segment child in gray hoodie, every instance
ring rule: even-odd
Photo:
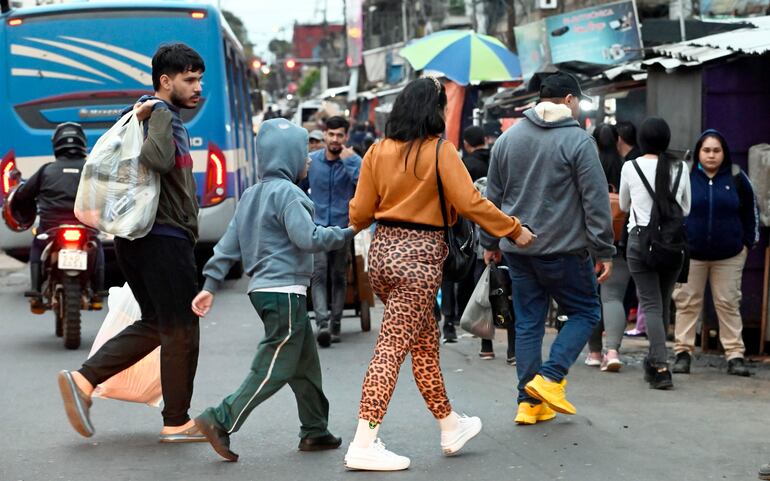
[[[321,369],[306,305],[306,292],[313,270],[313,257],[311,253],[339,249],[356,234],[351,228],[319,227],[313,221],[313,203],[295,183],[307,176],[308,163],[308,132],[284,119],[272,119],[262,124],[257,139],[257,152],[259,160],[259,182],[245,191],[225,234],[214,248],[214,254],[204,267],[204,288],[192,302],[193,311],[202,317],[210,310],[215,295],[233,264],[240,260],[250,278],[247,294],[265,327],[265,337],[260,343],[249,373],[239,388],[224,399],[219,406],[206,409],[194,422],[219,455],[230,461],[237,461],[238,455],[230,450],[230,435],[239,429],[251,411],[286,384],[290,386],[296,397],[301,425],[299,450],[310,451],[338,448],[342,441],[327,430],[329,404],[322,390]]]

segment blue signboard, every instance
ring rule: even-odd
[[[613,65],[643,58],[642,46],[633,2],[625,1],[611,4],[602,5],[546,18],[545,22],[552,59],[555,64],[571,61],[579,61],[597,64]]]
[[[531,78],[534,73],[542,70],[547,66],[551,64],[551,56],[547,36],[545,22],[541,20],[517,27],[514,30],[518,55],[523,77],[527,79]]]
[[[634,1],[624,1],[587,8],[553,16],[515,28],[518,53],[525,79],[549,64],[557,65],[561,63],[576,61],[608,66],[622,64],[643,58],[642,44]]]

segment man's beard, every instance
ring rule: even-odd
[[[328,151],[333,154],[336,155],[340,154],[342,152],[343,148],[340,144],[340,146],[331,146],[331,145],[327,147]]]
[[[194,106],[188,106],[191,102],[192,97],[190,98],[185,98],[179,95],[176,91],[172,91],[170,95],[170,99],[173,105],[179,108],[194,108]]]

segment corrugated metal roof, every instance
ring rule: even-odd
[[[645,65],[659,64],[668,69],[684,66],[698,65],[703,63],[737,54],[752,55],[759,55],[770,52],[770,16],[748,18],[740,21],[752,24],[754,28],[744,28],[699,38],[694,40],[654,47],[653,51],[662,56],[650,59],[643,61]]]

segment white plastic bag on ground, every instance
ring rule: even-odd
[[[78,189],[74,210],[76,217],[85,224],[104,232],[128,239],[140,238],[147,234],[153,225],[156,214],[160,189],[160,175],[139,162],[139,156],[144,139],[143,128],[133,112],[125,115],[99,139],[90,153],[84,166]]]
[[[162,393],[160,371],[160,346],[145,357],[132,366],[117,374],[95,388],[94,396],[132,402],[143,403],[156,407],[160,405],[162,398]],[[108,313],[99,331],[89,354],[89,358],[109,340],[114,337],[125,328],[141,318],[141,311],[127,283],[122,287],[111,287],[108,299]]]
[[[460,324],[463,329],[472,334],[483,339],[494,339],[495,333],[495,327],[493,321],[492,309],[489,299],[489,283],[490,269],[487,265],[481,276],[462,315]]]

